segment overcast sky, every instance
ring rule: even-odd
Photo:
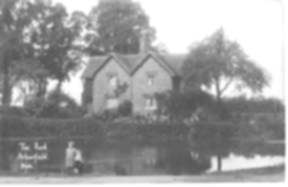
[[[150,18],[151,25],[156,28],[157,34],[157,42],[163,43],[171,53],[187,53],[190,45],[200,41],[211,34],[220,27],[223,27],[229,39],[237,41],[252,60],[265,69],[271,75],[271,86],[264,91],[264,95],[276,97],[284,99],[283,90],[283,71],[284,63],[282,58],[283,56],[283,24],[282,5],[280,1],[276,0],[134,0],[141,3],[142,7]],[[98,0],[53,0],[56,2],[60,2],[65,5],[70,12],[74,10],[80,10],[88,13],[92,6],[97,5]],[[65,85],[65,90],[75,97],[79,101],[82,90],[82,86],[78,75],[71,83]]]

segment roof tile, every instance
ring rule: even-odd
[[[88,79],[93,77],[94,75],[111,56],[113,57],[113,56],[119,60],[122,65],[124,65],[128,72],[132,73],[140,64],[144,59],[146,57],[150,54],[156,58],[160,59],[163,63],[177,75],[181,76],[182,68],[185,59],[185,55],[165,54],[152,53],[129,55],[125,55],[113,53],[109,55],[103,56],[92,57],[89,62],[89,63],[84,72],[82,76],[82,78],[84,78]]]

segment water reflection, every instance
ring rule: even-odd
[[[209,169],[211,165],[210,162],[210,158],[193,151],[190,150],[186,147],[182,147],[178,145],[179,146],[175,146],[164,149],[163,148],[159,150],[159,154],[158,159],[155,165],[161,168],[162,168],[169,174],[179,175],[180,174],[199,174],[204,172],[208,169]]]
[[[284,145],[280,146],[271,145],[249,144],[236,144],[239,146],[229,146],[229,149],[223,147],[219,150],[215,150],[215,147],[199,146],[193,146],[182,143],[155,145],[123,145],[103,144],[90,140],[75,140],[76,146],[83,150],[83,155],[85,163],[85,172],[96,175],[174,175],[201,174],[207,172],[216,171],[218,163],[217,157],[221,153],[222,170],[238,169],[250,167],[265,166],[275,164],[284,163]],[[56,173],[61,174],[63,170],[64,166],[65,148],[68,141],[46,141],[46,144],[40,143],[36,144],[43,149],[37,151],[37,153],[47,153],[47,159],[38,161],[37,165],[33,164],[33,169],[29,170],[27,174],[40,173]],[[21,160],[18,153],[24,153],[18,145],[19,142],[11,141],[1,141],[0,146],[1,151],[0,158],[0,174],[23,174],[23,170],[21,170]],[[25,142],[29,147],[35,145],[35,142]],[[35,154],[29,151],[30,156]],[[241,162],[241,164],[234,164]]]

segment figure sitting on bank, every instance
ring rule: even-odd
[[[66,172],[69,174],[82,174],[83,172],[84,165],[83,160],[82,153],[80,149],[75,148],[74,143],[75,142],[72,141],[68,142],[68,146],[66,149],[65,164]]]
[[[80,149],[76,149],[75,154],[74,163],[73,170],[75,174],[81,174],[83,173],[84,165],[83,160],[82,153]]]

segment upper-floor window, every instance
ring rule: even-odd
[[[154,81],[152,77],[148,77],[148,81],[147,82],[148,86],[149,86],[153,85]]]
[[[110,77],[109,81],[109,85],[114,88],[117,86],[118,82],[118,77],[115,75],[114,75]]]
[[[147,82],[148,86],[150,86],[154,84],[154,79],[156,75],[156,72],[154,71],[151,71],[147,72]]]

